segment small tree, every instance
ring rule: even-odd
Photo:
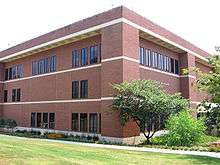
[[[220,135],[220,56],[218,55],[213,55],[212,57],[208,58],[208,63],[211,67],[212,69],[210,72],[206,73],[202,72],[199,68],[195,68],[185,69],[183,71],[184,74],[188,74],[191,72],[192,72],[196,73],[197,77],[196,81],[195,81],[194,85],[199,91],[203,91],[210,95],[211,96],[211,100],[209,100],[213,103],[217,103],[219,105],[209,111],[207,110],[211,108],[208,106],[209,107],[203,106],[206,108],[207,114],[207,116],[206,123],[209,130],[212,126],[214,129],[213,124],[214,123],[217,129],[217,131]],[[206,100],[204,100],[204,102],[209,102]]]
[[[163,129],[165,125],[165,121],[171,114],[176,113],[182,110],[188,106],[188,101],[180,96],[180,94],[173,94],[175,95],[168,94],[162,90],[162,86],[155,82],[151,80],[135,80],[130,83],[124,82],[126,83],[112,85],[116,93],[116,97],[113,102],[113,109],[120,111],[120,120],[122,125],[131,120],[135,121],[139,128],[146,138],[148,143],[150,143],[150,140],[157,131]]]
[[[195,144],[201,140],[204,134],[205,126],[204,127],[204,122],[202,119],[198,120],[193,118],[191,114],[187,111],[183,111],[178,114],[174,115],[173,115],[169,118],[167,123],[166,126],[166,127],[169,131],[167,142],[168,145],[173,146],[189,146]]]

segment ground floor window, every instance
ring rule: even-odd
[[[87,113],[80,113],[80,131],[83,132],[87,132]]]
[[[99,115],[99,131],[101,134],[101,112]]]
[[[96,133],[97,133],[98,121],[98,117],[96,113],[93,113],[89,114],[89,132]]]
[[[55,113],[48,113],[42,112],[44,113],[39,112],[35,113],[37,112],[32,112],[31,115],[31,127],[34,127],[48,129],[48,128],[50,129],[54,129],[55,127]]]
[[[95,133],[101,132],[101,114],[97,113],[72,113],[71,123],[71,127],[72,131],[88,132]]]
[[[78,120],[78,113],[72,113],[72,130],[75,131],[79,131]]]
[[[50,129],[54,129],[55,127],[55,113],[49,113],[49,127]]]
[[[34,112],[35,113],[31,113],[31,127],[36,127],[36,113]]]

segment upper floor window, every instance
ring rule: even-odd
[[[56,60],[56,56],[52,56],[50,59],[50,72],[52,72],[56,71],[56,65],[57,61]]]
[[[21,90],[19,89],[12,89],[12,102],[19,102],[20,100],[21,94]]]
[[[72,84],[72,98],[75,99],[79,98],[79,81],[73,81]]]
[[[41,59],[37,61],[32,61],[32,73],[33,77],[35,75],[42,74],[50,72],[52,72],[56,71],[56,56],[51,56],[53,57]]]
[[[151,53],[150,49],[146,49],[146,64],[147,66],[151,66]]]
[[[8,90],[4,90],[4,102],[7,102],[8,98]]]
[[[100,59],[100,63],[102,59],[102,52],[101,54],[102,48],[101,50],[101,45],[100,43],[99,51]]]
[[[93,64],[98,62],[98,47],[96,44],[95,46],[91,46],[90,49],[90,64]]]
[[[44,73],[48,73],[49,71],[49,58],[45,58],[44,61],[44,67],[43,70],[44,68]],[[53,57],[54,57],[54,56],[53,55]],[[54,69],[54,71],[55,71],[55,70]]]
[[[38,61],[38,74],[43,74],[44,72],[44,60],[42,59]]]
[[[37,69],[38,67],[38,62],[37,61],[33,61],[32,64],[32,75],[37,75],[38,73]]]
[[[23,65],[18,65],[5,69],[5,80],[9,80],[18,78],[22,78],[23,76]]]
[[[154,52],[152,52],[152,56],[151,55],[151,51],[150,49],[146,49],[145,60],[146,64],[144,65],[149,66],[153,65],[152,66],[152,67],[168,72],[176,74],[179,74],[179,67],[178,60],[176,60],[172,58],[167,56],[160,53]],[[143,52],[144,48],[142,47],[140,47],[139,52],[140,60],[140,64],[144,64],[143,60],[145,59],[143,58],[144,54]],[[152,60],[151,60],[151,56],[152,58]],[[151,61],[152,61],[152,63],[151,65]]]
[[[88,48],[82,48],[81,51],[81,65],[83,66],[88,65]]]
[[[80,98],[88,98],[88,80],[82,80],[80,83]]]
[[[140,47],[139,52],[140,64],[143,65],[144,65],[144,48],[142,47]]]
[[[174,59],[172,57],[170,63],[171,61],[171,73],[175,73],[175,66]]]
[[[158,68],[161,69],[163,68],[163,55],[162,54],[158,54]]]
[[[79,55],[80,57],[79,52],[78,50],[74,50],[72,54],[72,67],[79,67],[80,65],[79,61],[80,63],[80,59]]]
[[[158,54],[155,52],[153,52],[153,61],[152,59],[153,63],[153,67],[157,67],[158,65]]]
[[[179,74],[179,67],[178,60],[175,60],[175,74]]]

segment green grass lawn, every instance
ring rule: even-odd
[[[80,164],[84,164],[88,165],[93,164],[97,165],[102,164],[137,164],[167,165],[170,164],[178,165],[201,164],[209,164],[209,165],[213,164],[220,165],[220,159],[216,159],[207,157],[191,156],[184,155],[164,154],[144,152],[138,152],[119,150],[95,148],[91,147],[86,147],[78,145],[64,144],[53,142],[48,142],[37,140],[29,140],[19,139],[12,137],[4,136],[0,135],[0,164],[3,165],[13,164],[20,165],[32,164],[36,165],[45,164],[57,165]]]

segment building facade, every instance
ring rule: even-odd
[[[140,131],[134,122],[129,122],[123,128],[120,124],[118,114],[110,109],[113,98],[113,92],[111,84],[116,83],[120,83],[137,79],[150,79],[155,80],[164,85],[165,90],[169,93],[173,93],[180,92],[185,98],[190,99],[191,106],[196,106],[207,95],[196,92],[191,83],[196,79],[195,75],[181,75],[181,68],[198,67],[205,72],[210,71],[210,67],[207,64],[207,58],[209,54],[171,32],[150,21],[125,7],[121,6],[72,24],[62,28],[43,35],[8,49],[0,52],[0,117],[14,119],[20,128],[34,128],[67,131],[76,134],[95,134],[107,140],[124,141],[131,141],[140,136]]]

